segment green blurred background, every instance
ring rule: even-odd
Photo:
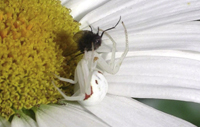
[[[200,104],[188,102],[178,101],[170,100],[166,100],[150,99],[137,99],[137,100],[150,106],[164,112],[180,118],[185,120],[199,127],[200,127]]]

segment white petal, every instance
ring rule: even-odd
[[[84,111],[84,109],[77,105],[68,104],[67,106],[63,105],[42,105],[36,112],[36,119],[38,123],[39,127],[52,127],[61,126],[66,127],[64,126],[75,127],[88,127],[94,125],[98,127],[106,126],[106,125],[94,116],[90,114],[86,111]]]
[[[183,50],[196,51],[200,52],[200,22],[187,22],[189,23],[173,24],[164,26],[148,30],[142,32],[136,33],[130,30],[128,34],[129,40],[129,47],[130,51],[152,50],[163,49],[170,49]],[[117,30],[109,31],[110,36],[116,41],[117,45],[117,51],[123,51],[125,47],[125,35],[123,29],[121,30]],[[103,52],[101,51],[107,52],[111,51],[112,44],[109,38],[105,35],[103,37],[103,47],[98,48],[98,51]],[[104,45],[105,43],[107,46],[106,48]],[[128,28],[131,29],[133,28]]]
[[[11,127],[11,125],[9,121],[8,121],[4,118],[0,116],[0,127]]]
[[[131,52],[129,53],[131,57],[126,58],[123,63],[117,75],[106,75],[107,81],[108,79],[109,88],[108,92],[116,95],[120,95],[129,97],[148,98],[172,99],[177,100],[190,101],[200,103],[200,78],[199,80],[200,74],[200,54],[198,53],[175,51],[149,51],[141,52],[141,54],[137,52],[131,54]]]
[[[71,14],[75,20],[79,21],[83,16],[92,10],[95,9],[109,1],[110,0],[70,0],[72,1],[62,2],[65,7],[66,5],[66,7],[71,9],[72,10]]]
[[[11,127],[38,127],[36,122],[30,117],[24,114],[20,114],[20,117],[19,117],[15,115],[11,123]]]
[[[95,106],[87,107],[86,108],[94,114],[113,127],[149,127],[192,127],[195,126],[185,121],[167,114],[161,112],[145,105],[137,101],[130,98],[120,97],[115,96],[107,95],[105,99],[100,104]]]
[[[200,15],[200,1],[198,0],[183,0],[179,1],[169,0],[136,0],[130,0],[113,0],[96,9],[87,14],[87,15],[80,20],[81,24],[81,29],[83,29],[89,25],[93,25],[96,29],[99,25],[100,28],[105,29],[109,27],[114,25],[118,20],[121,15],[123,20],[128,28],[133,28],[134,32],[137,32],[163,25],[173,23],[190,21],[194,20],[199,19]]]

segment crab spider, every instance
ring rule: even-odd
[[[92,47],[92,51],[85,51],[83,57],[79,63],[78,64],[75,71],[75,76],[74,80],[69,79],[61,77],[55,75],[59,80],[75,84],[75,93],[71,96],[67,96],[57,87],[53,81],[52,82],[54,86],[66,100],[71,101],[77,101],[82,104],[85,105],[95,105],[101,102],[105,96],[107,92],[108,88],[108,83],[106,79],[103,74],[104,71],[111,74],[116,74],[118,71],[123,61],[127,54],[129,49],[128,46],[128,37],[126,28],[123,22],[122,23],[122,24],[124,28],[126,39],[126,47],[124,52],[121,56],[117,62],[115,62],[116,43],[115,42],[112,38],[111,36],[106,33],[105,33],[111,40],[113,44],[112,50],[112,54],[110,62],[108,63],[102,58],[100,54],[97,53],[94,49],[93,44]]]

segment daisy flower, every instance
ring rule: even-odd
[[[0,56],[1,60],[0,69],[0,95],[1,99],[0,112],[0,127],[49,127],[60,126],[64,127],[73,126],[81,127],[94,126],[111,126],[115,127],[122,126],[139,126],[144,127],[148,126],[163,127],[174,126],[191,127],[196,126],[181,119],[156,110],[131,98],[151,98],[179,100],[200,103],[199,69],[200,61],[199,47],[200,37],[200,23],[194,21],[200,18],[200,2],[197,0],[184,0],[180,1],[168,0],[161,0],[157,1],[153,0],[126,0],[122,1],[118,0],[101,0],[97,1],[87,0],[75,0],[71,1],[63,0],[61,2],[57,0],[22,0],[2,0],[0,3]],[[56,85],[61,89],[69,96],[73,94],[73,85],[55,79],[52,73],[56,74],[62,77],[73,79],[76,65],[83,56],[75,57],[79,52],[76,44],[73,40],[73,35],[80,30],[84,30],[89,29],[88,24],[95,28],[99,27],[103,30],[114,25],[121,15],[121,17],[127,27],[129,39],[129,52],[120,69],[116,75],[105,74],[109,87],[107,95],[100,104],[92,106],[83,106],[76,102],[68,102],[63,105],[57,104],[62,97],[50,82],[54,80]],[[108,33],[116,40],[117,46],[116,58],[120,57],[125,47],[124,40],[124,31],[122,25],[118,25],[115,29]],[[102,54],[105,60],[110,60],[112,44],[108,37],[104,35],[102,46],[96,51]]]

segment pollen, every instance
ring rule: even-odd
[[[78,60],[74,58],[77,52],[77,46],[73,39],[73,34],[79,31],[79,23],[73,20],[72,16],[70,16],[70,10],[62,6],[59,0],[1,0],[0,3],[0,115],[7,119],[9,119],[17,110],[26,109],[30,109],[36,106],[43,104],[56,103],[61,96],[50,82],[54,79],[57,84],[64,89],[66,93],[71,94],[73,87],[69,84],[65,84],[55,79],[52,73],[68,78],[74,77],[74,71]]]

